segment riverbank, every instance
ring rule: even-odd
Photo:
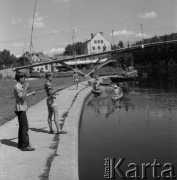
[[[47,108],[46,104],[45,99],[41,101],[35,105],[29,108],[27,113],[29,122],[29,134],[31,145],[35,147],[36,150],[31,152],[26,152],[22,151],[17,148],[17,143],[18,125],[17,118],[14,118],[13,120],[6,123],[0,127],[0,137],[1,141],[0,150],[0,179],[3,180],[35,180],[40,179],[44,180],[49,179],[53,180],[58,179],[66,180],[73,179],[78,179],[78,129],[80,117],[82,110],[83,104],[86,96],[90,93],[92,88],[89,86],[87,82],[81,82],[77,91],[73,85],[61,91],[57,97],[58,108],[59,112],[61,125],[63,126],[63,130],[67,131],[67,134],[62,135],[58,135],[48,134],[47,115]],[[54,124],[53,126],[55,131],[56,131]]]

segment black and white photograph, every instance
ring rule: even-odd
[[[0,0],[0,180],[100,180],[113,179],[117,180],[132,179],[138,180],[142,179],[153,180],[177,179],[177,0]]]

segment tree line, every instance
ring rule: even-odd
[[[134,59],[135,64],[141,66],[152,66],[159,65],[163,66],[172,65],[177,65],[177,44],[171,44],[167,45],[161,45],[149,47],[145,48],[141,50],[136,50],[132,52]],[[145,41],[143,42],[144,41],[139,41],[132,45],[138,45],[150,43],[166,41],[175,40],[177,40],[177,33],[173,33],[169,35],[159,36],[155,36],[151,38],[143,40]]]
[[[7,68],[5,69],[9,68],[22,66],[27,64],[29,61],[26,57],[22,57],[24,56],[17,58],[19,57],[17,57],[12,54],[10,54],[10,51],[5,49],[1,52],[0,50],[0,68],[1,70]]]

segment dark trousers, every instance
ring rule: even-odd
[[[16,115],[17,115],[19,124],[18,139],[18,147],[23,148],[27,147],[28,145],[29,147],[29,138],[28,131],[29,127],[28,126],[28,122],[26,114],[26,111],[15,111]]]

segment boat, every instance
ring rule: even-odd
[[[102,89],[98,89],[94,90],[93,88],[92,93],[99,95],[104,91]]]
[[[138,71],[135,69],[132,69],[128,70],[121,75],[113,76],[115,77],[110,77],[110,79],[113,83],[120,82],[130,81],[136,79],[138,75]]]
[[[122,92],[117,95],[113,95],[112,97],[112,100],[119,100],[122,96],[123,98],[123,93]]]
[[[130,81],[135,79],[135,77],[127,77],[122,75],[118,75],[114,77],[110,77],[110,79],[113,83],[120,82]]]
[[[100,83],[100,85],[106,86],[110,86],[112,82],[108,77],[108,79],[104,79],[104,77]]]
[[[137,70],[133,68],[134,69],[131,69],[125,72],[127,73],[123,74],[128,77],[137,77],[138,73],[138,71]]]

